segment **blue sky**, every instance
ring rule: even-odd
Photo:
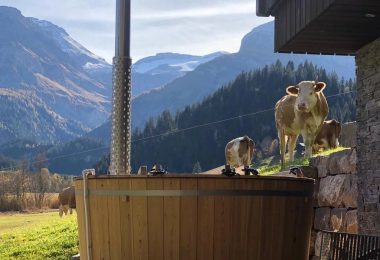
[[[272,19],[255,17],[255,0],[141,0],[132,0],[132,57],[134,61],[143,57],[162,52],[175,52],[201,55],[217,51],[237,52],[241,38],[253,28]],[[111,62],[114,52],[114,35],[115,1],[110,0],[0,0],[0,5],[12,6],[20,9],[24,16],[28,16],[50,21],[62,27],[75,39],[91,51]]]

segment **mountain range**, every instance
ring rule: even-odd
[[[135,127],[142,127],[149,117],[155,117],[165,110],[169,110],[173,112],[183,109],[186,105],[198,103],[223,85],[234,79],[237,75],[243,71],[248,71],[271,64],[279,60],[283,63],[292,61],[297,65],[307,60],[316,65],[321,66],[329,72],[335,71],[339,77],[351,78],[355,78],[355,66],[353,57],[294,54],[286,54],[274,53],[274,23],[270,22],[262,25],[255,28],[242,39],[240,48],[237,53],[227,54],[218,57],[206,63],[200,65],[194,70],[181,77],[178,78],[161,88],[139,96],[133,100],[132,109],[132,125]]]
[[[30,138],[42,142],[58,142],[72,139],[79,136],[104,122],[110,114],[110,99],[111,87],[93,79],[86,70],[94,64],[105,67],[110,67],[105,60],[91,53],[67,34],[65,30],[49,22],[23,16],[18,9],[7,7],[0,7],[0,77],[1,99],[7,100],[9,109],[2,111],[3,115],[0,120],[0,143],[17,138]],[[14,127],[14,120],[18,120],[18,127]],[[50,131],[45,133],[45,129]]]
[[[0,144],[10,140],[23,138],[45,143],[57,143],[66,141],[80,136],[105,122],[110,116],[112,88],[112,66],[103,59],[92,53],[76,41],[62,28],[49,22],[30,17],[24,17],[19,10],[11,7],[0,6],[0,90],[0,99],[7,99],[8,104],[12,103],[7,111],[0,120]],[[170,53],[161,53],[151,57],[144,58],[133,64],[132,78],[133,86],[133,97],[154,88],[158,88],[194,69],[201,64],[225,54],[221,51],[204,56],[200,56]],[[15,127],[13,115],[17,115],[17,120],[25,123]],[[30,115],[31,111],[41,111],[41,114]],[[27,106],[21,105],[30,97]],[[24,111],[28,106],[33,108],[32,110]],[[45,136],[44,129],[50,129]],[[31,129],[28,125],[36,125]]]
[[[97,149],[97,147],[108,147],[110,131],[111,94],[112,66],[103,59],[92,53],[76,41],[62,28],[47,21],[23,16],[20,11],[14,8],[0,6],[0,83],[0,144],[6,144],[6,151],[12,151],[12,140],[29,140],[36,145],[48,149],[48,156],[60,157],[64,151],[79,152],[86,148]],[[139,60],[132,66],[132,93],[134,97],[132,103],[132,127],[143,129],[149,119],[157,117],[165,110],[175,113],[182,110],[187,106],[196,105],[222,87],[235,79],[240,73],[260,68],[274,63],[278,60],[285,64],[291,59],[296,67],[308,60],[330,72],[335,71],[339,77],[355,78],[354,57],[287,54],[273,53],[273,21],[255,28],[242,39],[239,51],[235,53],[217,52],[203,56],[173,53],[162,53]],[[95,153],[86,159],[89,164],[93,162],[99,154]],[[20,151],[19,159],[25,155]],[[286,87],[279,84],[279,88]],[[62,160],[61,167],[65,164]]]
[[[305,77],[312,77],[319,74],[319,80],[326,83],[327,87],[323,91],[329,105],[329,112],[328,119],[335,119],[342,123],[354,120],[356,114],[355,93],[346,93],[355,89],[354,80],[342,81],[333,73],[326,73],[325,69],[308,62],[295,66],[293,62],[285,64],[278,62],[252,71],[242,72],[230,83],[224,86],[198,104],[189,106],[180,112],[172,114],[165,110],[155,121],[149,120],[143,130],[134,131],[132,141],[132,169],[136,172],[141,165],[153,166],[155,164],[161,164],[171,172],[184,172],[191,173],[196,166],[208,170],[225,164],[224,150],[227,143],[234,138],[247,135],[255,141],[255,159],[267,158],[279,152],[270,148],[277,136],[274,113],[275,104],[282,96],[286,95],[285,89],[277,86],[281,84],[291,85],[295,82],[301,82]]]
[[[289,61],[293,61],[296,66],[306,61],[322,67],[328,72],[335,72],[338,76],[346,79],[355,78],[355,65],[354,58],[349,56],[288,54],[274,53],[274,25],[272,21],[255,28],[242,39],[240,48],[237,53],[226,54],[219,56],[208,62],[201,64],[193,70],[188,72],[184,76],[179,77],[162,87],[142,94],[133,99],[132,104],[132,124],[134,128],[142,128],[149,118],[155,118],[166,109],[172,112],[179,111],[189,105],[198,103],[214,92],[223,85],[233,80],[236,76],[242,72],[260,68],[273,63],[278,60],[285,64]],[[110,139],[111,124],[109,120],[108,122],[90,132],[88,136],[98,138],[109,143]],[[278,85],[279,88],[286,87]]]
[[[216,52],[204,56],[200,56],[174,53],[159,53],[154,56],[150,56],[142,59],[133,64],[132,71],[132,90],[133,96],[137,96],[142,93],[147,92],[155,88],[162,87],[169,83],[175,79],[185,75],[187,72],[192,71],[201,64],[205,63],[228,53],[224,52]]]

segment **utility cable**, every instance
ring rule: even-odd
[[[196,125],[191,126],[186,128],[170,130],[170,131],[160,134],[153,135],[137,139],[131,140],[131,143],[136,143],[136,142],[148,140],[160,137],[183,132],[212,125],[218,124],[238,119],[245,117],[253,116],[259,114],[275,110],[274,106],[273,108],[270,108],[257,111],[228,118]],[[40,163],[69,157],[77,155],[84,154],[91,152],[109,149],[109,146],[102,146],[95,148],[86,150],[62,155],[41,160],[30,162],[32,164]],[[336,97],[348,94],[357,93],[354,89],[353,91],[349,91],[326,96],[326,98]],[[15,168],[22,165],[17,165],[15,166],[1,169],[0,173],[1,172],[5,172]]]

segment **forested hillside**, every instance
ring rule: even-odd
[[[354,82],[339,80],[335,74],[327,74],[325,70],[317,67],[308,62],[301,64],[295,68],[293,62],[284,65],[279,62],[255,71],[242,73],[234,81],[220,89],[197,105],[189,106],[181,112],[175,115],[167,111],[161,114],[157,120],[149,120],[144,129],[133,133],[132,153],[132,164],[135,172],[141,164],[150,166],[155,163],[159,163],[167,167],[170,172],[191,172],[195,164],[200,164],[201,168],[205,170],[224,164],[224,147],[228,141],[239,136],[248,135],[254,139],[259,149],[261,141],[269,138],[273,139],[277,137],[273,109],[275,104],[285,93],[285,88],[304,80],[313,80],[318,76],[319,80],[325,82],[327,86],[324,92],[327,97],[330,108],[329,118],[334,118],[342,122],[350,121],[355,119],[355,104],[354,93],[336,95],[354,90]]]
[[[341,80],[334,74],[327,74],[324,69],[315,67],[312,63],[306,62],[296,67],[292,62],[285,65],[278,62],[262,69],[240,74],[236,79],[196,105],[186,107],[183,111],[176,114],[165,111],[156,120],[150,119],[143,129],[134,131],[132,135],[132,163],[133,171],[137,172],[139,165],[146,165],[150,167],[155,163],[159,163],[167,167],[170,172],[192,172],[195,165],[203,170],[207,170],[224,164],[224,147],[228,141],[238,136],[247,135],[254,139],[261,156],[267,156],[266,151],[268,144],[277,137],[274,120],[274,105],[285,93],[285,88],[304,80],[313,80],[318,75],[320,81],[324,81],[327,85],[324,92],[328,99],[330,110],[329,118],[334,118],[342,122],[355,120],[355,95],[353,91],[355,82]],[[79,174],[85,168],[93,167],[97,163],[97,167],[103,174],[107,169],[108,157],[103,155],[108,153],[109,149],[102,139],[94,137],[88,137],[79,139],[54,147],[46,147],[47,165],[51,170],[69,174]],[[32,153],[27,156],[19,154],[17,158],[33,158]]]

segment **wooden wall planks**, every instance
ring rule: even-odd
[[[305,53],[354,55],[357,50],[380,37],[380,17],[367,18],[366,14],[375,14],[380,12],[380,1],[364,0],[359,1],[351,0],[285,0],[280,2],[277,7],[271,11],[270,15],[275,16],[275,47],[274,51],[284,52]]]

